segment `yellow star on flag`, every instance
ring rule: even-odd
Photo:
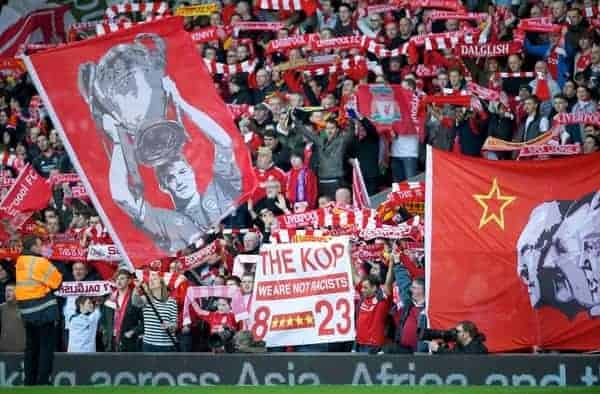
[[[502,195],[496,178],[494,177],[490,191],[487,195],[479,194],[474,194],[473,197],[483,208],[483,213],[480,220],[479,229],[480,229],[491,221],[496,222],[501,229],[504,230],[504,209],[513,202],[517,198],[514,196]],[[490,204],[499,205],[498,211],[489,208]]]
[[[302,327],[303,325],[303,320],[301,316],[302,315],[297,315],[295,319],[296,325],[298,327]]]
[[[286,324],[287,322],[287,327],[292,327],[292,326],[294,322],[294,321],[293,317],[289,316],[287,320]]]

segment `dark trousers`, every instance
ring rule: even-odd
[[[365,186],[367,190],[368,195],[371,196],[377,193],[378,183],[378,178],[372,178],[364,178]]]
[[[50,377],[53,369],[54,353],[56,342],[57,329],[54,322],[39,325],[25,322],[26,338],[26,344],[24,356],[24,362],[25,376],[24,385],[50,385]]]
[[[379,353],[382,349],[381,347],[372,345],[365,345],[357,344],[357,348],[356,349],[358,353],[362,353],[375,354]]]
[[[343,178],[333,178],[331,179],[325,179],[319,180],[318,188],[319,192],[319,196],[326,195],[330,197],[333,201],[335,198],[335,193],[337,189],[343,186]]]
[[[145,352],[175,352],[177,351],[175,347],[176,346],[158,346],[143,342],[142,345],[142,351]]]
[[[401,158],[391,157],[391,167],[393,182],[403,182],[409,178],[414,177],[417,173],[417,158],[407,157]]]

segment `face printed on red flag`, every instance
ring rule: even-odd
[[[597,334],[600,330],[600,170],[597,155],[529,162],[491,161],[461,157],[432,149],[429,153],[426,194],[426,236],[429,240],[426,267],[429,281],[428,314],[433,328],[451,328],[464,319],[473,321],[486,336],[488,348],[493,352],[529,349],[534,346],[549,349],[591,350],[600,347],[600,340]]]
[[[255,183],[247,150],[199,57],[189,36],[182,28],[181,18],[170,18],[148,23],[107,36],[36,54],[27,60],[28,69],[65,141],[66,147],[95,205],[109,226],[112,238],[136,266],[177,252],[197,240],[248,195]]]

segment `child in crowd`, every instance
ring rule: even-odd
[[[70,322],[70,326],[68,348],[68,353],[77,353],[96,352],[96,336],[98,325],[101,315],[99,308],[97,308],[93,298],[88,296],[81,296],[76,299],[76,306],[77,310],[76,314],[71,317]]]

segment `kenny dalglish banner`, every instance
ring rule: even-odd
[[[34,54],[26,59],[27,68],[64,142],[65,146],[92,201],[107,225],[110,235],[127,260],[137,267],[152,260],[175,255],[178,251],[200,239],[207,230],[229,212],[253,190],[255,181],[248,152],[243,140],[213,85],[189,36],[184,30],[181,16],[143,24],[111,34]]]

